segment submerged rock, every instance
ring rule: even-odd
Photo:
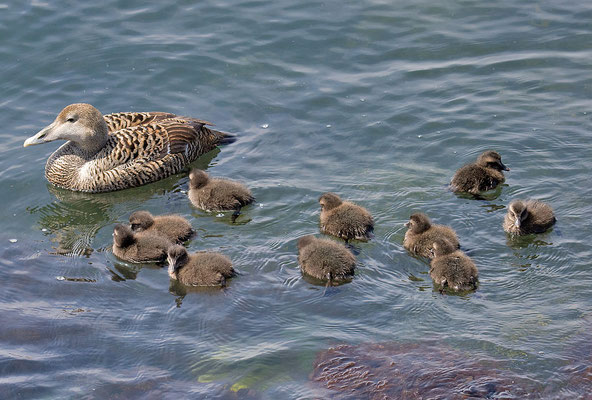
[[[347,399],[475,399],[479,398],[516,399],[538,398],[534,385],[523,376],[501,368],[500,364],[494,361],[482,358],[478,360],[475,356],[438,344],[417,344],[383,343],[384,344],[341,345],[322,352],[316,358],[311,379],[334,391],[332,398]]]

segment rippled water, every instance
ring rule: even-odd
[[[307,398],[326,395],[326,389],[310,379],[316,354],[334,345],[436,340],[478,359],[497,360],[545,391],[543,397],[573,397],[583,379],[571,379],[587,367],[571,368],[582,332],[590,329],[592,248],[590,244],[591,184],[592,6],[591,2],[367,1],[282,1],[157,2],[113,1],[98,3],[0,2],[0,85],[2,117],[0,132],[0,183],[2,191],[0,250],[0,398],[155,398],[204,397]],[[216,175],[246,181],[258,200],[232,225],[230,215],[220,217],[193,209],[186,198],[186,172],[144,187],[109,194],[87,195],[52,188],[43,177],[43,165],[58,144],[21,148],[24,140],[52,121],[64,105],[76,102],[90,102],[104,112],[162,110],[211,120],[220,129],[238,134],[239,141],[206,155],[194,164]],[[163,268],[122,263],[109,252],[113,225],[141,208],[156,214],[173,211],[188,217],[200,235],[188,245],[190,250],[215,249],[228,255],[241,273],[224,291],[196,290],[186,293],[171,284]],[[367,243],[354,243],[359,269],[352,283],[325,290],[302,279],[297,263],[296,239],[318,231],[319,194],[331,190],[368,208],[376,219],[375,239]],[[412,212],[421,211],[457,230],[463,247],[479,267],[481,284],[477,292],[464,296],[440,295],[432,286],[426,261],[409,256],[402,247],[404,223]],[[497,149],[510,169],[505,185],[488,200],[478,201],[449,193],[445,188],[455,170],[487,148]],[[506,204],[515,197],[536,197],[552,204],[559,220],[552,232],[509,242],[501,227]]]

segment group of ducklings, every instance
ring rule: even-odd
[[[230,259],[226,256],[216,252],[200,251],[190,255],[182,244],[194,236],[195,232],[190,223],[184,218],[178,215],[154,216],[147,211],[136,211],[129,216],[129,225],[119,224],[115,226],[113,234],[113,254],[123,260],[135,263],[168,261],[168,276],[187,286],[225,286],[226,280],[236,275]],[[188,197],[194,206],[205,211],[233,211],[238,214],[241,208],[254,200],[250,190],[240,183],[225,179],[213,179],[203,170],[193,169],[190,174]]]
[[[478,283],[478,269],[472,260],[461,250],[457,234],[451,227],[432,223],[429,217],[423,213],[413,213],[406,224],[407,230],[403,242],[404,248],[414,255],[430,259],[430,275],[433,281],[441,290],[460,291],[476,290]],[[312,236],[305,236],[299,240],[299,262],[303,272],[316,278],[336,282],[349,279],[354,275],[355,257],[344,246],[327,239],[317,239]],[[370,240],[373,228],[373,221],[369,211],[359,206],[343,200],[333,193],[325,193],[320,197],[321,211],[320,221],[321,232],[345,239],[346,243],[351,239]],[[502,162],[499,153],[492,151],[485,151],[477,158],[476,162],[465,165],[458,170],[453,177],[450,185],[451,191],[469,193],[475,195],[493,189],[505,180],[503,171],[510,171]],[[503,224],[504,229],[508,234],[521,235],[546,232],[556,221],[552,208],[543,202],[535,200],[514,200],[509,205]]]
[[[190,255],[181,244],[190,239],[195,232],[187,220],[177,215],[153,216],[148,211],[136,211],[129,216],[130,226],[120,224],[115,227],[113,251],[117,257],[130,262],[168,261],[168,273],[171,278],[190,286],[224,286],[227,279],[236,275],[229,258],[219,253],[209,252],[198,252]],[[413,213],[408,220],[403,245],[411,254],[430,259],[430,277],[442,290],[461,291],[475,290],[478,284],[478,269],[472,260],[461,250],[457,234],[451,227],[432,223],[425,213]],[[311,234],[298,239],[298,262],[303,273],[329,284],[337,284],[351,279],[355,272],[356,258],[345,245],[326,238],[316,238]],[[364,208],[351,202],[342,200],[336,193],[327,192],[320,196],[320,233],[342,238],[346,244],[351,240],[367,241],[371,239],[374,227],[372,215]],[[194,206],[205,211],[233,211],[236,217],[241,208],[253,202],[254,198],[249,189],[242,184],[231,180],[210,178],[206,171],[194,169],[190,174],[188,197]],[[451,182],[451,190],[475,195],[494,188],[505,180],[503,171],[510,171],[501,161],[501,157],[496,151],[486,151],[479,156],[476,162],[465,165],[456,172]],[[521,235],[545,232],[556,222],[551,206],[536,200],[515,200],[510,203],[503,224],[504,230],[510,234]]]

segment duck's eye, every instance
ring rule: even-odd
[[[71,117],[66,120],[66,121],[71,123],[75,122],[74,118]]]

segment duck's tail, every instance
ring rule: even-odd
[[[217,136],[219,138],[217,142],[218,145],[225,145],[229,144],[234,143],[237,139],[236,135],[225,132],[219,131],[209,128],[211,132]]]

